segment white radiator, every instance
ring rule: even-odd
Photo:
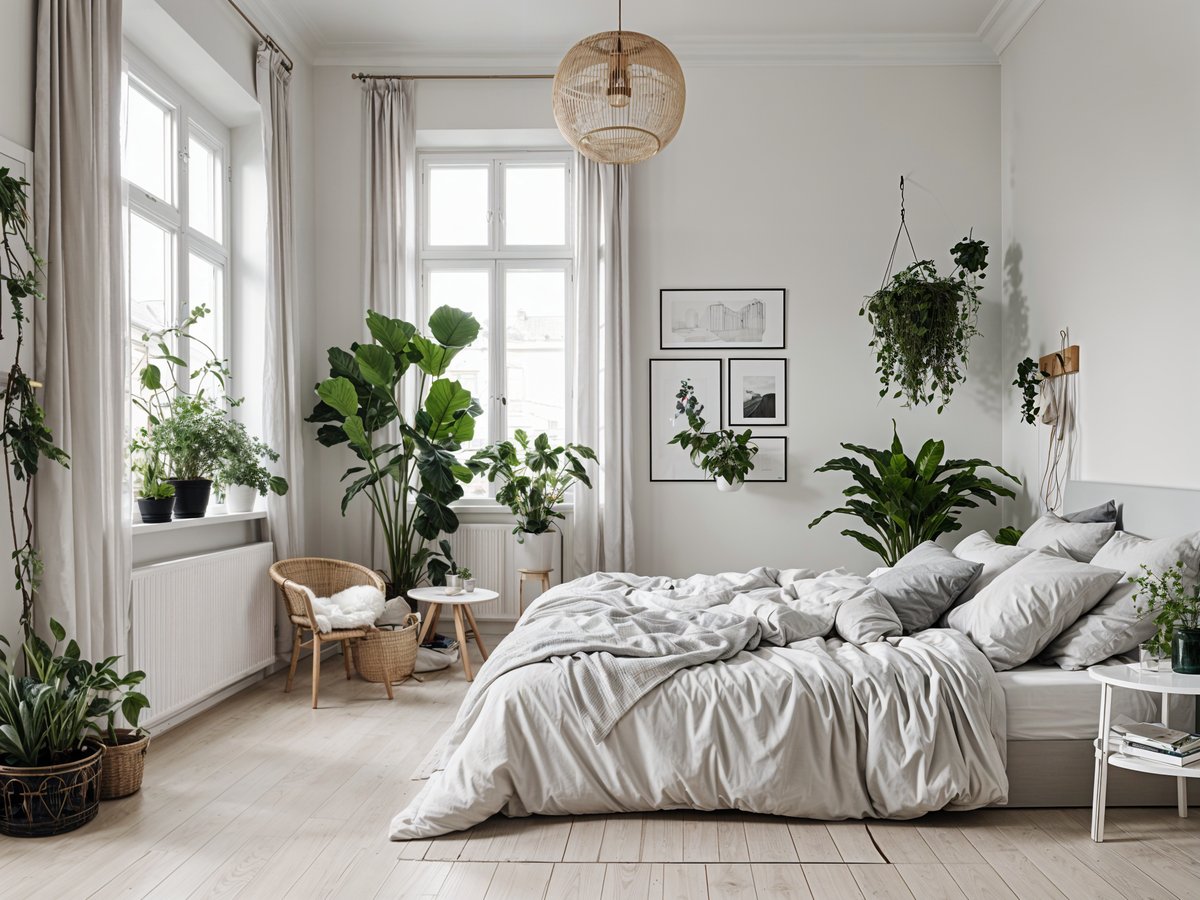
[[[264,542],[219,552],[144,566],[132,571],[131,667],[146,671],[145,692],[152,704],[143,724],[152,724],[198,703],[242,679],[274,663],[275,596],[267,571],[274,560],[273,544]]]
[[[471,607],[477,619],[515,621],[520,616],[519,577],[515,563],[515,540],[511,523],[492,524],[463,523],[453,535],[444,536],[450,543],[454,557],[458,564],[470,568],[475,577],[478,587],[498,591],[500,599]],[[555,552],[553,583],[559,583],[561,570],[561,545]],[[526,599],[531,602],[540,592],[540,586],[531,583],[526,589]]]

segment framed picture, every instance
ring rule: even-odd
[[[729,363],[728,421],[730,426],[781,426],[787,424],[787,358],[730,358]]]
[[[684,349],[784,349],[786,337],[786,291],[782,289],[665,289],[660,291],[660,348],[664,350]]]
[[[787,436],[754,436],[753,441],[760,449],[754,459],[755,468],[746,477],[746,482],[787,482]]]
[[[681,385],[687,384],[691,393],[703,407],[703,416],[714,429],[721,428],[721,407],[723,392],[721,359],[649,359],[650,481],[692,481],[705,482],[713,480],[693,464],[687,451],[669,442],[674,435],[687,427],[687,419],[678,408]]]

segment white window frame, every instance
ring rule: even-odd
[[[232,178],[230,129],[134,47],[126,42],[124,49],[125,76],[172,110],[174,142],[173,203],[162,200],[122,176],[124,226],[128,235],[130,213],[135,212],[171,233],[174,241],[174,317],[177,322],[186,317],[191,308],[189,269],[191,253],[220,267],[222,272],[221,308],[213,310],[221,338],[221,354],[228,358],[231,350],[232,266],[231,242],[232,238],[231,194]],[[190,139],[193,135],[220,155],[222,234],[219,242],[188,225],[188,172]],[[190,342],[184,341],[184,346],[171,348],[188,366],[176,373],[176,381],[187,386],[193,361],[190,356]],[[131,319],[131,329],[154,330],[148,324]]]
[[[489,398],[479,398],[488,413],[489,432],[485,439],[490,443],[508,438],[507,403],[505,271],[512,269],[531,268],[543,270],[561,268],[566,277],[565,330],[564,413],[573,407],[575,303],[573,293],[574,267],[574,170],[572,153],[553,150],[480,150],[464,151],[425,150],[418,154],[419,181],[417,219],[420,281],[418,307],[423,322],[432,311],[427,288],[431,271],[469,270],[490,272],[488,305],[492,340],[488,359]],[[564,243],[557,245],[508,245],[504,241],[505,168],[548,164],[563,165],[565,178]],[[473,246],[432,246],[429,241],[429,171],[432,166],[490,167],[488,209],[488,244]],[[464,498],[463,504],[494,504],[495,484],[490,483],[487,498]],[[573,425],[569,413],[563,422],[567,442],[572,439]]]

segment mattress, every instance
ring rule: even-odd
[[[1097,736],[1101,685],[1090,677],[1087,671],[1068,671],[1057,667],[1031,663],[997,675],[1006,699],[1008,741],[1093,739]],[[1116,688],[1113,693],[1113,722],[1119,724],[1123,721],[1157,721],[1159,695]],[[1190,697],[1174,697],[1170,708],[1172,725],[1179,727],[1190,726],[1192,719]]]

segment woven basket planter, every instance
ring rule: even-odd
[[[97,742],[89,741],[85,746],[85,756],[77,761],[49,766],[31,768],[0,766],[0,834],[16,837],[39,837],[60,834],[79,828],[95,817],[99,806],[99,791],[103,749]]]
[[[419,621],[417,616],[409,614],[404,626],[390,629],[386,628],[374,631],[353,643],[353,659],[359,675],[366,680],[375,683],[396,683],[411,676],[415,667]]]
[[[145,757],[150,739],[148,733],[138,737],[130,729],[117,729],[118,744],[114,745],[105,744],[101,775],[100,800],[109,800],[129,796],[140,790],[144,776]]]

